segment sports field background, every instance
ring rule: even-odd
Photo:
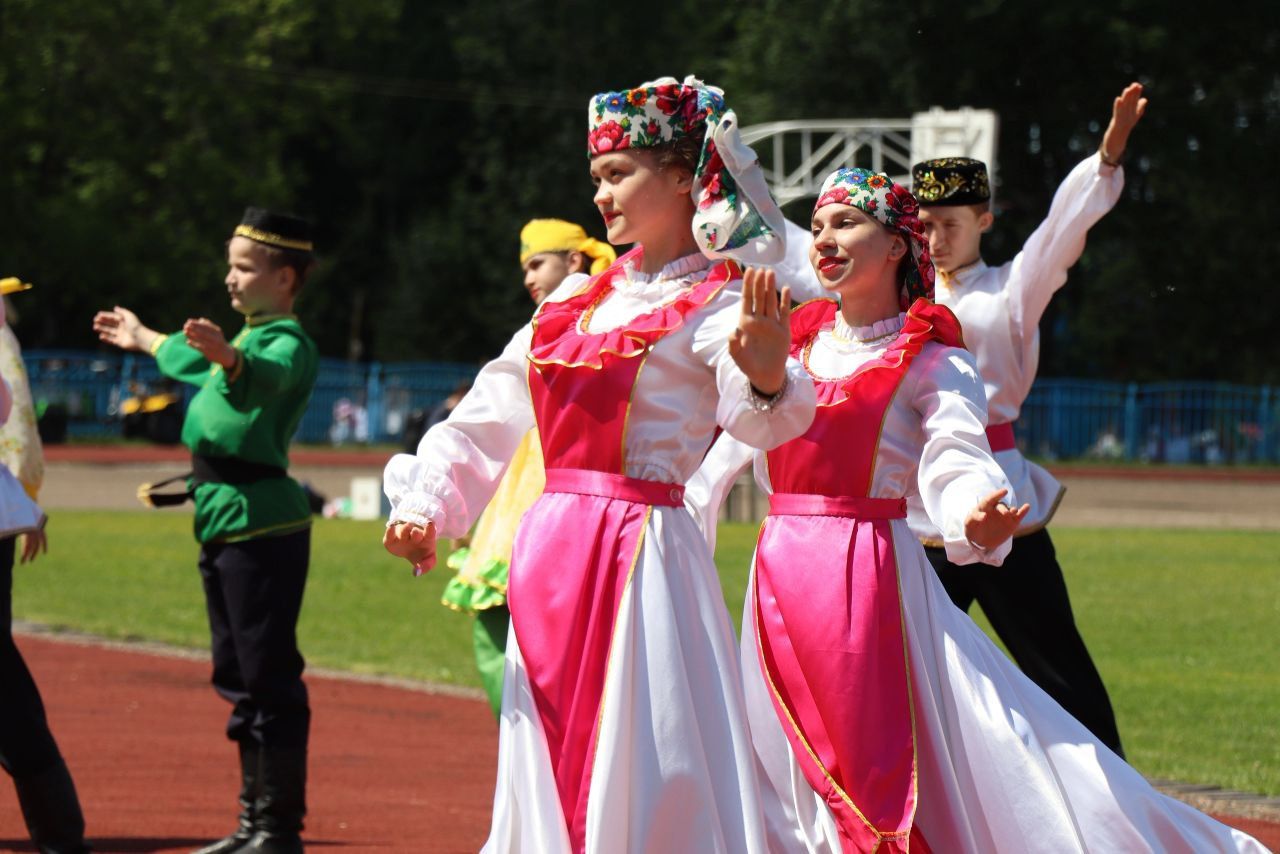
[[[1275,672],[1280,620],[1280,575],[1276,563],[1280,532],[1259,530],[1054,527],[1054,533],[1082,631],[1111,692],[1130,759],[1147,776],[1211,784],[1272,795],[1280,794],[1280,682]],[[118,639],[145,639],[199,649],[208,645],[189,517],[185,513],[61,510],[52,513],[49,555],[15,573],[15,617]],[[379,549],[381,523],[320,519],[315,530],[312,570],[301,625],[302,647],[312,665],[465,686],[478,685],[470,660],[470,621],[438,605],[447,574],[435,571],[419,579]],[[718,561],[730,612],[737,622],[755,526],[727,525],[722,528]]]

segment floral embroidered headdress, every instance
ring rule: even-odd
[[[890,229],[899,232],[906,241],[913,263],[905,266],[900,304],[905,309],[918,298],[933,299],[935,272],[928,250],[928,243],[918,216],[919,205],[915,197],[903,186],[894,182],[885,174],[861,168],[842,168],[828,176],[824,182],[814,210],[833,204],[849,205],[865,212]]]
[[[694,175],[692,197],[695,207],[693,234],[704,254],[712,258],[729,257],[744,263],[768,265],[780,262],[785,254],[784,220],[767,187],[753,150],[741,141],[736,114],[725,106],[723,91],[689,76],[681,83],[668,76],[627,90],[597,94],[589,103],[588,155],[592,156],[636,148],[653,148],[704,132],[702,149]]]

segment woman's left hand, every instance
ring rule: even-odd
[[[744,276],[741,316],[737,327],[729,337],[729,353],[755,390],[765,396],[776,394],[784,385],[786,374],[786,362],[791,346],[790,320],[791,310],[790,287],[783,287],[779,299],[775,273],[771,270],[748,268]]]
[[[984,551],[989,551],[997,547],[1013,535],[1030,509],[1029,503],[1015,509],[999,502],[1007,495],[1008,490],[1002,489],[988,495],[970,512],[965,521],[965,536],[970,543]]]

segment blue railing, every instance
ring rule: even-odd
[[[428,412],[445,399],[460,383],[472,380],[477,370],[470,365],[451,363],[363,364],[322,358],[316,385],[296,437],[301,442],[399,442],[414,411]],[[157,372],[153,358],[132,355],[96,354],[77,351],[33,350],[23,354],[37,410],[44,412],[50,407],[60,407],[67,417],[67,435],[82,439],[119,437],[122,432],[122,405],[128,398],[171,389],[188,401],[196,389],[190,386],[168,382]]]
[[[1052,459],[1096,458],[1151,462],[1223,464],[1280,463],[1280,399],[1273,388],[1208,382],[1173,382],[1142,384],[1047,378],[1036,381],[1014,429],[1020,446],[1030,455]]]
[[[1092,458],[1177,463],[1280,463],[1280,398],[1271,387],[1199,382],[1129,384],[1087,380],[1042,378],[1035,383],[1016,427],[1017,443],[1030,455],[1051,459]],[[472,365],[452,363],[363,364],[322,358],[317,385],[296,437],[302,442],[400,442],[413,414],[429,412],[477,371]],[[24,353],[34,397],[42,410],[54,404],[65,409],[69,436],[85,439],[121,436],[121,404],[132,395],[159,390],[163,381],[150,357],[49,350]],[[194,389],[184,386],[180,391],[188,400]]]

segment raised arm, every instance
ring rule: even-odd
[[[1118,161],[1127,146],[1130,133],[1145,112],[1147,101],[1141,97],[1142,85],[1133,82],[1114,100],[1112,116],[1099,151],[1076,166],[1068,175],[1056,192],[1047,217],[1026,242],[1014,260],[1009,282],[1012,321],[1016,331],[1026,339],[1036,328],[1054,293],[1066,283],[1069,270],[1084,251],[1088,230],[1114,206],[1123,188],[1124,176]]]
[[[790,291],[784,287],[779,303],[774,272],[748,269],[739,300],[733,301],[737,291],[727,291],[718,298],[719,305],[694,334],[694,353],[715,372],[718,394],[717,421],[728,433],[751,447],[767,450],[802,434],[813,421],[816,399],[812,382],[801,366],[787,355],[790,347]]]
[[[93,319],[93,327],[100,340],[124,350],[151,354],[156,358],[158,369],[166,376],[188,384],[202,385],[207,378],[211,365],[204,355],[189,346],[183,336],[162,334],[141,323],[136,314],[124,307],[116,306],[111,309],[98,312]]]
[[[1123,158],[1131,132],[1145,113],[1148,101],[1142,96],[1143,88],[1141,84],[1135,82],[1127,86],[1123,92],[1114,99],[1112,116],[1099,149],[1103,162],[1114,166],[1119,164]]]

